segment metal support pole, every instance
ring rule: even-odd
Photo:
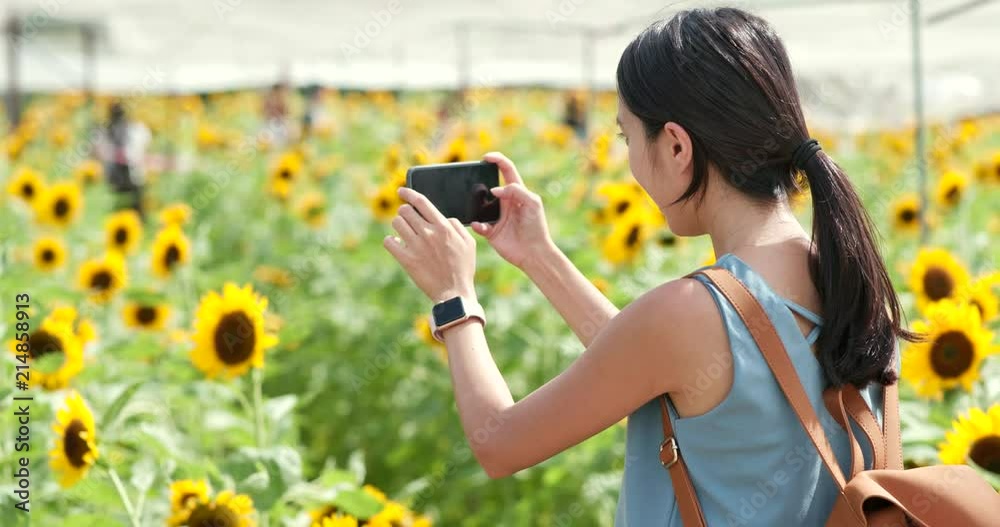
[[[7,78],[6,107],[11,129],[15,128],[19,124],[21,111],[19,92],[19,57],[18,48],[22,34],[20,21],[11,15],[5,28],[6,38]]]
[[[469,31],[467,23],[460,23],[456,25],[457,66],[458,83],[459,91],[463,93],[469,85],[470,77],[469,50]]]
[[[924,93],[922,63],[920,5],[920,0],[910,0],[912,51],[912,60],[914,91],[914,107],[916,124],[916,161],[918,172],[918,180],[921,212],[920,217],[920,235],[921,243],[926,242],[928,231],[927,221],[928,201],[928,168],[926,156],[926,146],[927,140],[926,133],[924,107]]]
[[[87,108],[91,108],[93,101],[96,82],[96,41],[97,37],[95,28],[89,25],[83,27],[81,31],[82,43],[82,54],[83,70],[82,87],[85,97]]]

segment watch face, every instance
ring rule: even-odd
[[[436,326],[440,327],[459,319],[463,318],[466,314],[460,297],[456,297],[437,304],[432,309],[432,313]]]

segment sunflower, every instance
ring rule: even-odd
[[[993,404],[986,412],[976,407],[971,408],[967,415],[961,415],[952,424],[952,430],[945,433],[945,440],[938,445],[940,460],[946,464],[964,464],[971,460],[978,467],[1000,476],[1000,403]]]
[[[993,287],[1000,282],[1000,273],[995,273],[980,278],[969,284],[965,290],[959,292],[959,297],[976,307],[980,314],[983,323],[987,324],[993,321],[1000,312],[1000,300],[993,291]]]
[[[386,502],[382,510],[367,520],[366,525],[372,527],[392,527],[404,525],[404,521],[408,518],[410,514],[408,510],[400,504],[395,502],[390,501]]]
[[[159,213],[159,220],[164,227],[173,225],[182,226],[186,224],[190,219],[192,212],[191,207],[184,203],[173,203],[162,208]]]
[[[413,326],[414,331],[420,341],[435,350],[438,356],[444,363],[448,363],[447,351],[443,344],[437,341],[433,336],[431,331],[430,322],[427,316],[419,316],[414,319]]]
[[[13,339],[9,341],[9,350],[17,356],[27,352],[31,367],[29,382],[31,386],[39,386],[47,390],[56,390],[64,388],[83,368],[83,345],[88,335],[78,335],[73,331],[72,318],[67,319],[55,311],[42,321],[41,325],[28,335],[27,345],[22,341]]]
[[[151,251],[152,257],[151,265],[153,274],[161,278],[169,278],[179,266],[187,263],[190,258],[190,243],[188,239],[177,225],[170,225],[159,231],[154,240]]]
[[[374,217],[380,221],[389,221],[395,216],[399,208],[403,203],[402,199],[398,196],[397,189],[394,185],[383,185],[378,190],[371,198],[369,202],[369,206]]]
[[[126,254],[131,253],[138,246],[142,236],[143,228],[141,220],[137,212],[131,209],[127,209],[109,215],[105,222],[106,242],[109,250],[114,250]]]
[[[960,386],[969,391],[979,376],[979,366],[983,359],[995,351],[991,346],[992,334],[982,323],[977,309],[973,305],[945,300],[931,305],[927,311],[927,321],[916,321],[913,325],[913,331],[924,336],[926,340],[909,344],[902,357],[902,376],[910,382],[921,396],[940,399],[944,391]]]
[[[65,227],[72,223],[79,214],[82,207],[82,198],[80,189],[77,184],[68,182],[58,182],[47,188],[35,203],[37,215],[41,223]]]
[[[629,182],[606,182],[597,187],[595,194],[603,198],[607,204],[594,215],[593,221],[599,224],[608,223],[625,215],[644,205],[641,200],[643,192],[637,183]]]
[[[253,273],[253,278],[262,283],[273,285],[277,287],[288,287],[294,284],[295,278],[290,272],[280,267],[268,265],[261,265],[256,268]]]
[[[29,204],[33,204],[38,197],[44,193],[45,185],[40,173],[28,167],[23,167],[16,171],[9,182],[7,188],[8,193],[12,196],[16,197]]]
[[[103,174],[103,166],[98,160],[84,160],[74,168],[73,175],[78,184],[85,186],[93,184],[99,181]]]
[[[83,478],[96,461],[99,455],[96,444],[96,430],[93,415],[85,402],[77,392],[72,391],[65,400],[66,406],[57,411],[56,418],[53,428],[56,436],[55,447],[49,453],[49,464],[53,470],[60,473],[59,484],[66,489]]]
[[[84,262],[79,271],[78,278],[79,286],[91,294],[91,299],[98,303],[106,303],[120,290],[126,285],[128,278],[124,259],[116,253],[110,252],[100,259],[92,259]]]
[[[440,159],[442,163],[460,162],[469,159],[469,152],[466,142],[463,137],[459,136],[449,142]]]
[[[987,159],[976,164],[976,176],[979,181],[986,183],[1000,184],[1000,151],[996,151]]]
[[[290,180],[278,178],[274,178],[269,181],[267,185],[267,193],[282,202],[286,202],[290,196],[292,191],[292,181]]]
[[[273,163],[270,174],[272,180],[278,180],[290,183],[296,180],[302,171],[303,158],[298,153],[289,151],[283,154]]]
[[[923,311],[929,304],[948,298],[954,298],[958,293],[967,287],[970,279],[968,272],[960,262],[950,253],[946,250],[938,248],[923,248],[919,252],[909,274],[910,287],[916,297],[917,306]]]
[[[936,190],[936,198],[940,206],[947,208],[953,208],[960,202],[969,183],[968,177],[964,174],[955,170],[948,170],[943,173],[938,182]]]
[[[327,210],[326,205],[326,201],[322,194],[315,192],[309,192],[300,199],[296,206],[296,210],[299,216],[309,225],[314,228],[320,227],[325,223]]]
[[[649,226],[639,215],[631,214],[624,218],[616,221],[613,226],[611,231],[604,240],[602,244],[602,251],[605,259],[614,264],[621,264],[634,261],[638,255],[648,235]]]
[[[255,512],[251,498],[247,495],[237,494],[231,491],[225,491],[218,494],[214,500],[203,499],[189,507],[186,520],[180,524],[189,527],[254,527],[256,523],[254,516]]]
[[[359,523],[357,519],[349,515],[335,515],[322,518],[322,521],[313,523],[311,527],[358,527]]]
[[[68,325],[72,329],[75,323],[75,330],[74,334],[82,346],[96,340],[97,335],[96,329],[91,321],[85,318],[80,318],[77,322],[77,311],[73,307],[63,305],[53,309],[49,316],[54,321]]]
[[[914,193],[907,193],[893,201],[891,205],[892,213],[893,225],[896,230],[900,232],[912,233],[918,232],[920,228],[921,212],[919,197]]]
[[[34,266],[41,271],[48,272],[58,269],[65,263],[66,257],[66,250],[61,240],[51,237],[42,237],[35,241],[33,248],[33,258]]]
[[[122,315],[125,322],[128,327],[151,331],[158,331],[163,329],[169,316],[170,312],[169,306],[165,304],[156,304],[148,303],[130,302],[123,308]]]
[[[188,520],[190,514],[193,509],[201,504],[209,501],[210,490],[207,481],[203,480],[180,480],[173,482],[170,486],[171,516],[168,520],[168,525],[172,527],[184,525]]]
[[[244,374],[252,367],[263,367],[264,351],[278,343],[277,337],[264,331],[264,314],[268,300],[256,294],[249,284],[241,288],[233,283],[225,283],[221,295],[213,291],[203,297],[196,311],[194,340],[195,348],[190,355],[194,365],[211,379],[219,375],[230,378]]]

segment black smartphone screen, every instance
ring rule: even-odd
[[[499,175],[497,165],[483,161],[426,165],[411,167],[407,173],[407,186],[419,192],[428,198],[446,218],[454,217],[465,225],[475,222],[494,223],[499,220],[500,214],[499,200],[489,190],[499,185]]]

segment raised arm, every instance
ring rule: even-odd
[[[585,352],[567,370],[516,403],[490,352],[482,326],[473,319],[444,331],[455,394],[463,428],[477,459],[491,477],[502,477],[538,463],[614,424],[643,404],[661,394],[682,391],[684,380],[694,378],[697,371],[706,367],[712,350],[728,345],[714,302],[704,287],[693,280],[683,279],[665,284],[639,298],[611,320],[590,341]],[[431,300],[437,302],[456,296],[474,299],[475,241],[457,221],[444,219],[426,198],[407,188],[399,193],[411,205],[404,205],[393,224],[401,237],[387,237],[384,244]]]
[[[473,224],[473,230],[484,236],[502,257],[525,272],[556,309],[585,347],[619,311],[573,264],[552,241],[548,232],[543,205],[540,197],[526,188],[514,164],[501,153],[489,153],[483,159],[497,164],[504,177],[505,186],[494,189],[494,193],[501,201],[501,219],[495,225]]]

